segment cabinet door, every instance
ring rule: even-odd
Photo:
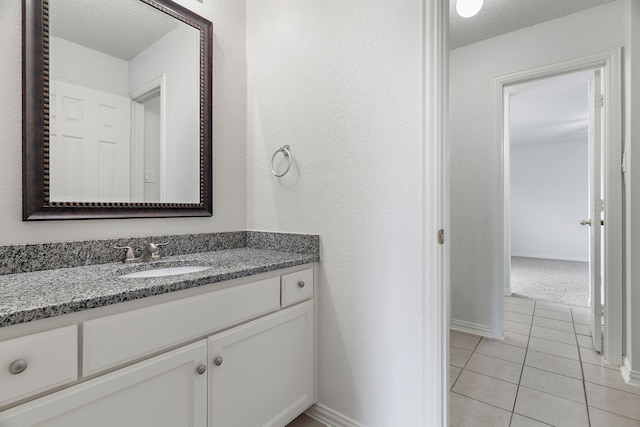
[[[311,300],[298,305],[209,338],[209,381],[210,427],[230,427],[284,426],[313,403],[314,354],[313,325],[313,305]]]
[[[207,397],[207,378],[197,372],[198,367],[206,364],[206,340],[198,342],[105,375],[0,413],[0,427],[11,427],[44,426],[49,427],[140,427],[144,426],[165,427],[206,427]]]

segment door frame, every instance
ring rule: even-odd
[[[159,142],[160,162],[160,202],[166,202],[166,184],[166,116],[166,74],[162,73],[157,77],[130,92],[128,95],[131,100],[137,103],[143,103],[159,94],[160,98],[160,138]],[[137,129],[141,124],[144,129],[144,117],[137,117],[132,117],[132,162],[131,166],[132,196],[133,194],[134,177],[144,177],[144,131],[138,133]],[[140,189],[137,185],[135,189],[136,196],[140,195]],[[144,188],[142,188],[142,195],[144,198]],[[133,115],[138,112],[132,109]],[[144,179],[142,185],[144,185]]]
[[[604,210],[605,214],[604,233],[604,283],[606,308],[604,312],[605,327],[604,357],[607,362],[614,365],[620,365],[622,361],[622,258],[623,254],[622,211],[622,94],[621,90],[622,72],[621,62],[622,48],[617,49],[497,76],[492,79],[493,99],[493,119],[494,139],[496,143],[496,154],[500,160],[500,175],[498,193],[498,241],[503,243],[498,245],[498,255],[495,259],[493,269],[497,272],[492,291],[493,336],[502,336],[504,325],[501,310],[495,308],[502,307],[505,291],[510,290],[510,206],[508,157],[509,153],[508,140],[505,136],[505,109],[504,90],[508,86],[548,77],[589,69],[603,68],[603,87],[606,95],[603,125],[606,129],[602,143],[604,150]]]

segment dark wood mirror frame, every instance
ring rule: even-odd
[[[49,0],[23,0],[23,60],[22,64],[23,118],[23,153],[22,160],[23,182],[23,221],[34,220],[96,219],[123,218],[212,216],[212,22],[169,0],[140,0],[197,29],[200,33],[200,202],[191,204],[175,203],[109,202],[51,202],[49,198]]]

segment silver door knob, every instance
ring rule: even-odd
[[[9,372],[12,374],[19,374],[26,370],[28,365],[27,361],[23,359],[19,359],[12,362],[9,366]]]
[[[303,281],[299,281],[298,283],[298,287],[303,288],[304,288],[305,284],[305,282]]]
[[[197,373],[201,375],[205,373],[206,371],[206,367],[203,363],[202,365],[198,366],[197,371]]]
[[[591,220],[581,220],[580,223],[582,225],[587,225],[591,226]]]
[[[221,366],[223,362],[223,358],[220,356],[219,356],[215,358],[214,361],[215,366]]]

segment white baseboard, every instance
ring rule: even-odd
[[[484,336],[490,338],[494,338],[493,333],[491,328],[484,325],[453,319],[451,321],[451,329],[461,332],[469,333],[470,334]]]
[[[340,413],[321,404],[315,404],[306,411],[305,413],[309,416],[325,424],[329,427],[367,427],[360,423],[359,423],[343,414]]]
[[[538,254],[526,253],[518,253],[512,252],[511,255],[513,257],[518,257],[535,258],[542,259],[559,260],[570,261],[589,262],[589,258],[579,257],[575,257],[559,255]]]
[[[634,371],[631,367],[630,361],[625,356],[623,359],[623,364],[621,367],[621,372],[624,380],[628,384],[636,386],[640,386],[640,371]]]

